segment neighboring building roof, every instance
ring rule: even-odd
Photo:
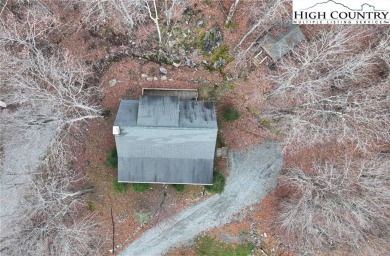
[[[285,30],[284,33],[280,33],[279,35],[275,36],[270,33],[266,35],[260,40],[260,44],[263,50],[275,61],[280,59],[292,49],[292,48],[305,39],[305,37],[299,27],[300,26],[292,25]]]
[[[138,100],[121,100],[114,126],[119,126],[121,133],[115,136],[118,155],[118,182],[188,184],[212,184],[213,172],[213,166],[217,133],[217,124],[214,103],[197,101],[179,101],[178,97],[158,96],[143,96]]]

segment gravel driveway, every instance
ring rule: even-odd
[[[255,204],[265,197],[267,193],[275,187],[277,175],[281,169],[282,165],[282,155],[278,144],[271,142],[266,142],[241,152],[231,152],[229,156],[229,176],[225,187],[225,191],[220,195],[216,195],[208,199],[186,209],[174,216],[158,224],[144,233],[140,238],[128,246],[120,255],[137,256],[146,256],[161,255],[166,252],[172,247],[180,246],[182,244],[191,240],[201,232],[213,227],[219,226],[228,223],[231,217],[236,213],[251,205]]]
[[[5,138],[0,137],[0,145],[4,150],[2,155],[0,151],[0,230],[5,231],[0,233],[0,248],[2,247],[3,237],[7,237],[7,230],[11,230],[15,224],[13,218],[19,207],[26,190],[28,189],[27,185],[32,176],[31,173],[35,173],[42,161],[41,158],[46,152],[51,142],[55,135],[56,127],[51,125],[39,128],[31,127],[25,134],[15,133],[19,136],[12,136]],[[0,118],[0,129],[2,133],[0,136],[11,133],[1,126],[1,115]]]

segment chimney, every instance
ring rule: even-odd
[[[113,126],[113,135],[119,135],[120,133],[120,127],[118,126]]]

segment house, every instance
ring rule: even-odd
[[[192,100],[183,100],[176,96],[161,96],[143,95],[137,100],[121,100],[113,128],[118,156],[118,182],[135,183],[196,184],[212,184],[213,176],[213,170],[217,133],[216,111],[214,103]]]
[[[269,32],[261,39],[259,43],[263,51],[274,61],[278,61],[294,47],[306,38],[305,37],[298,25],[292,25],[290,26],[277,29],[279,30]]]

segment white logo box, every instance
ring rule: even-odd
[[[313,0],[293,0],[293,23],[296,24],[390,24],[390,0]]]

